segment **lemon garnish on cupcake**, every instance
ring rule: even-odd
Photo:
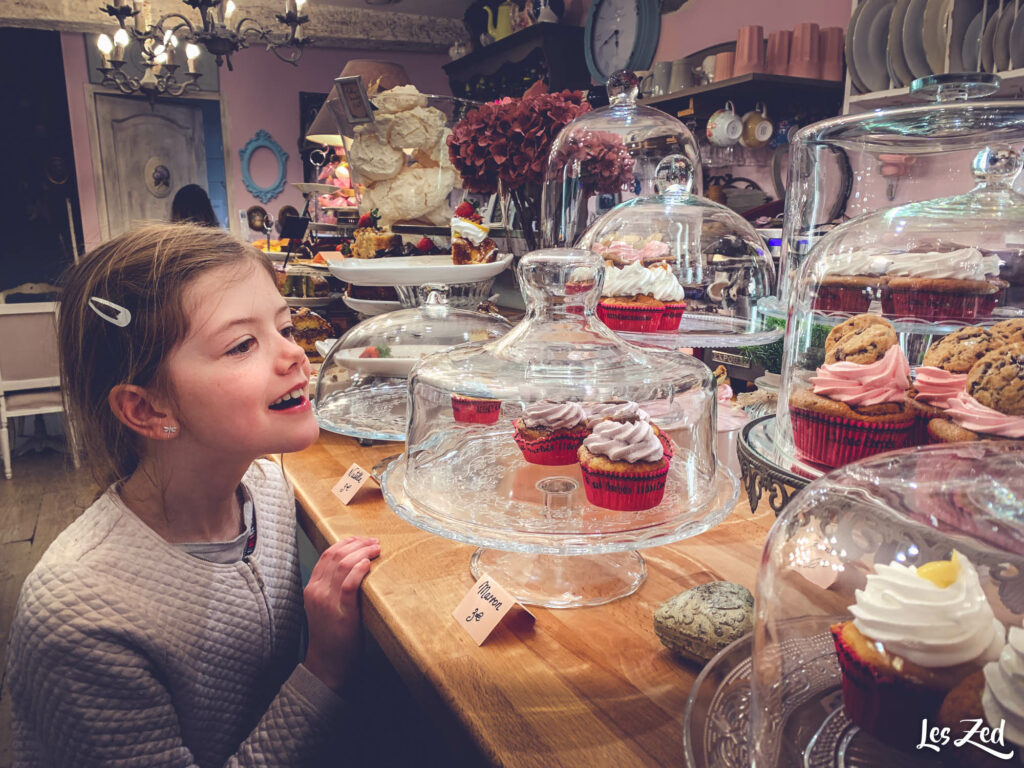
[[[955,583],[961,572],[961,567],[957,551],[954,550],[950,560],[939,560],[926,563],[917,568],[917,575],[931,582],[941,589],[945,589]]]

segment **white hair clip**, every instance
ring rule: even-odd
[[[125,327],[131,322],[131,314],[129,310],[108,300],[96,297],[89,297],[88,302],[91,309],[100,317],[104,320],[118,327]]]

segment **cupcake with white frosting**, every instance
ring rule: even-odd
[[[881,298],[883,289],[887,282],[886,272],[891,264],[891,258],[882,254],[875,248],[846,254],[835,260],[828,272],[819,282],[813,307],[822,311],[837,311],[859,313],[867,311],[872,301]]]
[[[973,565],[956,551],[950,560],[928,562],[919,567],[900,564],[877,565],[874,574],[868,575],[865,589],[855,591],[855,604],[849,607],[854,619],[831,626],[842,675],[844,710],[854,723],[879,738],[898,746],[912,746],[919,740],[922,718],[934,721],[944,697],[956,685],[989,662],[997,659],[1004,645],[1005,630],[992,611]]]
[[[561,402],[550,400],[541,400],[527,406],[514,422],[515,430],[513,437],[528,463],[542,465],[557,466],[577,463],[577,452],[589,432],[583,407],[579,402]]]
[[[591,504],[616,511],[640,511],[655,507],[662,502],[671,457],[667,455],[663,444],[652,426],[645,421],[622,422],[606,420],[597,423],[578,451],[586,497]]]
[[[602,296],[597,307],[598,317],[612,330],[632,332],[656,332],[659,328],[666,304],[653,296],[657,290],[658,276],[639,261],[634,261],[622,269],[608,268],[605,272]]]
[[[648,267],[648,271],[654,276],[653,285],[653,297],[663,303],[664,309],[657,331],[661,332],[678,330],[683,315],[686,307],[684,289],[668,264],[664,262]]]
[[[984,254],[973,246],[942,252],[910,252],[890,255],[892,262],[886,272],[887,282],[881,299],[884,314],[932,321],[947,320],[970,320],[991,316],[999,295],[1007,286],[1006,282],[999,279],[1000,261],[998,256]]]

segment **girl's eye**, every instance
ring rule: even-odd
[[[293,325],[288,325],[281,329],[281,333],[285,338],[292,339],[294,338],[296,329]]]
[[[243,354],[249,351],[255,342],[254,338],[248,338],[229,350],[228,350],[227,354],[232,355],[238,355]]]

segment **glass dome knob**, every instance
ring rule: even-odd
[[[692,193],[694,182],[694,164],[686,155],[674,154],[665,157],[659,163],[655,171],[655,188],[658,194],[687,194]]]
[[[1019,173],[1024,165],[1024,160],[1019,152],[1008,146],[1001,147],[987,147],[979,152],[975,157],[972,164],[972,172],[976,181],[980,183],[996,183],[1009,185]]]
[[[931,75],[914,80],[909,87],[909,94],[927,101],[942,103],[962,101],[986,97],[997,92],[1001,85],[1001,78],[996,74],[973,72],[971,73],[948,73]]]
[[[621,70],[612,74],[609,78],[606,86],[610,104],[617,105],[635,102],[640,89],[640,79],[630,70]]]
[[[579,305],[593,309],[599,300],[603,281],[603,261],[598,255],[590,251],[579,249],[542,249],[525,255],[518,266],[518,275],[527,306],[533,308]]]

